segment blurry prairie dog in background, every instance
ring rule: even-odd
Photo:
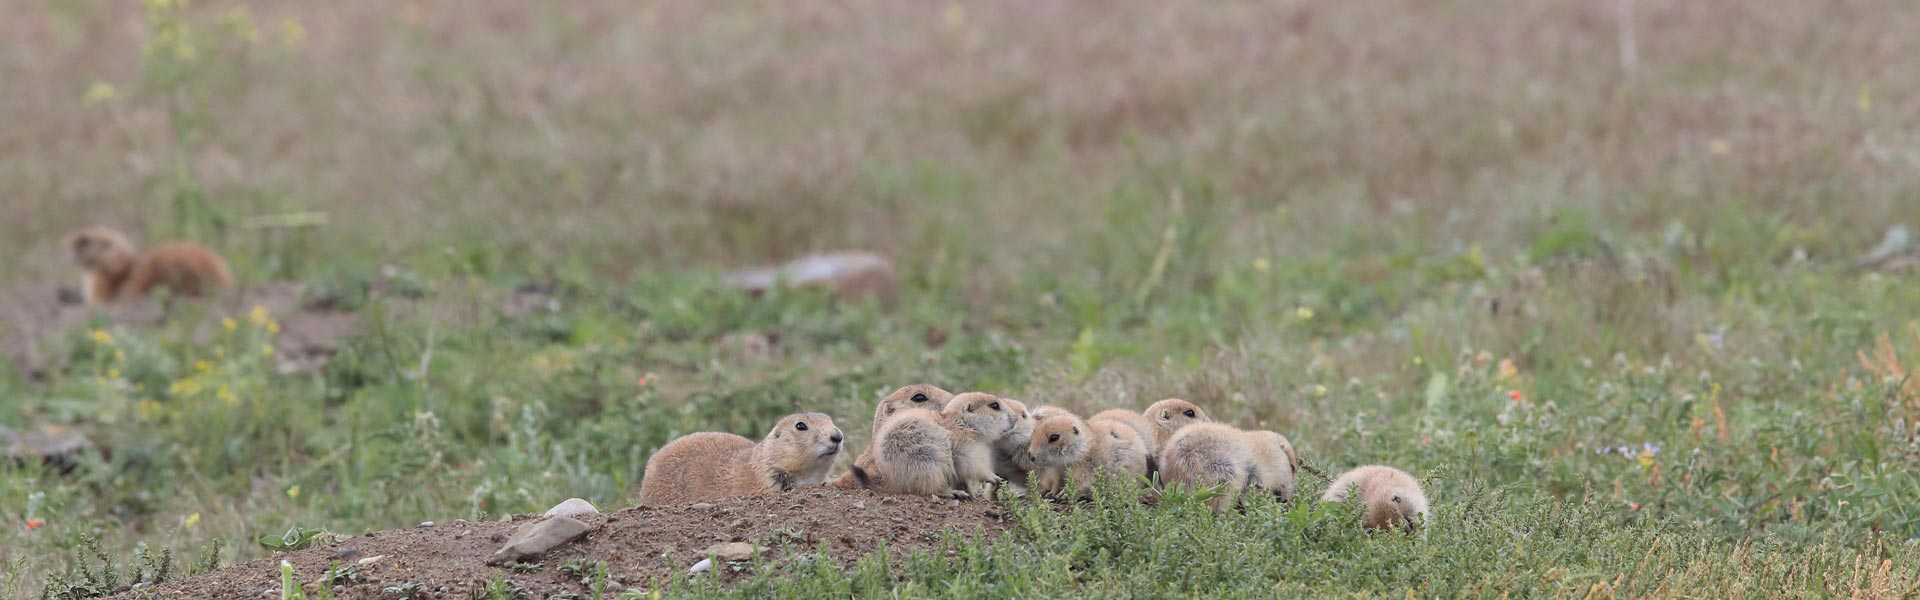
[[[191,242],[172,242],[159,244],[143,253],[138,252],[125,235],[107,227],[87,227],[68,234],[61,243],[76,264],[86,271],[82,294],[88,304],[107,304],[144,298],[158,288],[166,288],[176,296],[203,297],[225,291],[233,286],[233,278],[225,260],[211,250]]]

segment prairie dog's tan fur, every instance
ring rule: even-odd
[[[828,416],[820,413],[801,413],[782,418],[759,444],[731,433],[701,432],[676,438],[649,457],[638,498],[643,505],[675,505],[729,497],[787,490],[796,486],[821,483],[840,449],[843,435]]]
[[[906,408],[919,408],[937,411],[942,410],[953,394],[941,388],[927,384],[911,384],[893,391],[876,405],[867,447],[856,457],[853,465],[854,469],[834,481],[833,486],[844,489],[859,489],[862,485],[856,472],[866,474],[870,477],[877,477],[875,450],[882,425],[895,413]]]
[[[1358,496],[1364,508],[1363,523],[1366,527],[1376,529],[1405,528],[1410,534],[1425,523],[1429,509],[1427,498],[1416,480],[1404,471],[1383,465],[1370,465],[1354,468],[1335,479],[1321,498],[1325,501],[1343,502],[1350,496]]]
[[[63,239],[63,247],[71,252],[71,259],[86,272],[82,293],[89,304],[106,304],[146,297],[156,288],[166,288],[176,295],[194,297],[208,296],[232,288],[233,278],[225,260],[207,248],[190,242],[174,242],[159,244],[144,253],[137,252],[133,244],[121,233],[106,227],[87,227],[71,233]]]
[[[1087,420],[1090,423],[1108,421],[1123,424],[1136,432],[1141,439],[1144,453],[1150,457],[1157,457],[1159,445],[1163,438],[1160,434],[1161,429],[1152,419],[1148,419],[1144,413],[1135,412],[1125,409],[1109,409],[1096,414]]]
[[[871,487],[892,493],[964,497],[970,495],[970,483],[999,481],[992,471],[992,447],[1014,424],[1001,399],[990,394],[970,392],[954,396],[940,413],[912,408],[900,410],[889,417],[876,437],[875,475],[866,475]]]
[[[1212,421],[1205,411],[1193,403],[1179,399],[1164,399],[1149,406],[1142,415],[1158,426],[1158,430],[1154,432],[1157,448],[1165,448],[1174,434],[1184,427],[1196,423],[1207,423]]]
[[[1252,454],[1253,460],[1250,476],[1250,484],[1270,491],[1282,502],[1291,501],[1297,482],[1297,470],[1298,460],[1290,441],[1280,434],[1269,431],[1246,431],[1244,434]]]
[[[1011,429],[994,444],[993,453],[993,468],[995,475],[1005,480],[1026,483],[1033,466],[1027,458],[1027,449],[1035,424],[1035,420],[1024,403],[1010,398],[1002,398],[1012,422]]]
[[[1254,453],[1243,432],[1230,426],[1214,423],[1197,423],[1183,427],[1169,439],[1160,459],[1161,473],[1166,483],[1196,486],[1221,486],[1223,494],[1207,501],[1217,514],[1234,505],[1253,471]]]

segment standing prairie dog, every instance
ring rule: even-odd
[[[1243,432],[1230,426],[1214,423],[1198,423],[1183,427],[1168,440],[1160,459],[1160,470],[1166,483],[1205,487],[1220,486],[1222,494],[1207,501],[1217,515],[1235,504],[1239,494],[1253,474],[1255,459],[1254,451]]]
[[[1244,435],[1253,456],[1249,484],[1271,491],[1279,501],[1286,502],[1292,499],[1297,482],[1298,460],[1292,445],[1288,439],[1277,433],[1269,431],[1245,431]]]
[[[70,251],[72,260],[86,272],[82,294],[89,304],[106,304],[146,297],[156,288],[165,288],[179,296],[202,297],[225,291],[233,286],[233,278],[225,260],[207,248],[190,242],[174,242],[159,244],[144,253],[138,253],[133,245],[122,233],[106,227],[88,227],[67,234],[62,246]]]
[[[1159,427],[1154,433],[1157,448],[1165,448],[1173,435],[1186,426],[1197,423],[1207,423],[1213,420],[1198,406],[1182,399],[1164,399],[1149,406],[1142,414]]]
[[[1031,480],[1035,489],[1045,494],[1064,494],[1066,480],[1071,479],[1075,496],[1089,493],[1101,472],[1117,476],[1146,476],[1148,462],[1140,435],[1125,424],[1107,421],[1084,422],[1069,414],[1052,416],[1035,427],[1029,446],[1029,456],[1036,468]]]
[[[1002,401],[991,394],[969,392],[954,396],[940,413],[914,408],[899,410],[887,419],[875,439],[875,468],[872,473],[856,464],[852,474],[866,486],[892,493],[916,495],[940,495],[959,498],[970,496],[970,484],[977,482],[997,483],[999,479],[992,471],[992,445],[1012,428],[1013,422]]]
[[[1363,524],[1370,529],[1390,529],[1404,527],[1409,534],[1425,523],[1429,510],[1427,498],[1416,480],[1404,471],[1383,465],[1370,465],[1354,468],[1335,479],[1322,497],[1323,501],[1344,502],[1349,496],[1357,495],[1364,507]]]
[[[788,490],[796,486],[821,483],[840,449],[843,435],[829,416],[819,413],[802,413],[784,417],[758,445],[745,437],[728,433],[706,432],[690,434],[671,441],[650,457],[645,467],[639,500],[642,505],[675,505],[730,497]]]
[[[953,393],[929,384],[912,384],[894,390],[876,405],[867,446],[855,459],[853,467],[866,473],[870,476],[877,476],[875,450],[882,426],[896,412],[909,408],[940,410],[953,398]],[[862,485],[854,472],[850,471],[833,482],[833,486],[844,489],[860,489]]]

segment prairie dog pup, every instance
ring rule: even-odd
[[[1239,430],[1223,424],[1209,423],[1198,423],[1183,427],[1169,439],[1160,459],[1161,472],[1166,483],[1199,486],[1221,486],[1223,494],[1207,501],[1217,515],[1235,504],[1239,493],[1247,483],[1253,471],[1254,453],[1244,434]]]
[[[976,482],[999,484],[1003,480],[993,472],[993,447],[1015,427],[1014,418],[1001,398],[987,393],[968,392],[957,395],[949,402],[943,415],[953,436],[954,489],[963,492],[970,492],[970,484]]]
[[[1404,527],[1409,534],[1425,523],[1429,510],[1427,498],[1416,480],[1405,472],[1395,468],[1379,465],[1356,467],[1335,479],[1322,497],[1323,501],[1344,502],[1350,495],[1357,495],[1364,506],[1363,524],[1373,529],[1390,529]]]
[[[840,449],[843,435],[827,415],[819,413],[801,413],[782,418],[759,444],[731,433],[705,432],[690,434],[671,441],[650,457],[645,467],[639,500],[642,505],[674,505],[735,496],[788,490],[796,486],[821,483]]]
[[[1205,411],[1193,403],[1178,399],[1164,399],[1149,406],[1142,414],[1159,427],[1155,433],[1156,447],[1163,448],[1169,443],[1171,437],[1183,427],[1196,423],[1207,423],[1212,421]]]
[[[877,476],[875,450],[882,425],[895,413],[906,408],[919,408],[937,411],[943,409],[946,403],[952,399],[953,394],[941,388],[927,384],[914,384],[902,387],[892,392],[877,404],[871,425],[869,444],[855,459],[853,466],[871,476]],[[858,489],[863,487],[855,473],[851,470],[833,482],[833,486],[844,489]]]
[[[1245,437],[1253,456],[1249,483],[1274,493],[1278,500],[1285,502],[1292,500],[1297,482],[1297,470],[1298,460],[1290,441],[1280,434],[1269,431],[1245,431]]]
[[[1041,422],[1034,430],[1028,448],[1029,459],[1035,466],[1031,480],[1034,488],[1044,494],[1059,494],[1065,491],[1065,480],[1071,478],[1074,484],[1073,492],[1078,495],[1087,494],[1096,481],[1098,473],[1103,471],[1112,475],[1147,475],[1147,459],[1138,433],[1123,424],[1108,422],[1084,422],[1069,414],[1059,413]]]
[[[63,247],[70,251],[72,260],[86,272],[83,288],[84,299],[90,304],[103,304],[143,298],[155,288],[166,288],[176,295],[195,297],[207,296],[231,288],[234,280],[226,262],[217,254],[200,245],[189,242],[174,242],[159,244],[144,253],[138,253],[133,245],[122,233],[106,227],[87,227],[68,234],[63,241]]]
[[[1010,398],[1002,398],[1012,422],[1011,429],[994,444],[993,453],[993,472],[1002,479],[1025,483],[1029,472],[1033,469],[1031,461],[1027,460],[1026,453],[1035,424],[1035,420],[1024,403]]]
[[[1123,425],[1131,429],[1138,435],[1144,455],[1148,462],[1149,471],[1158,470],[1154,463],[1157,458],[1161,439],[1158,434],[1160,428],[1154,421],[1147,418],[1144,413],[1138,413],[1123,409],[1109,409],[1096,414],[1087,420],[1089,424],[1100,422],[1110,422]]]
[[[886,420],[875,440],[875,475],[856,465],[853,474],[871,487],[895,494],[968,496],[971,482],[999,482],[992,470],[992,445],[1012,428],[1013,422],[1001,399],[986,393],[970,392],[954,396],[940,413],[914,408],[899,410]]]

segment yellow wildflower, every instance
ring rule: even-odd
[[[95,342],[101,345],[110,346],[114,345],[114,339],[112,335],[103,329],[96,329],[89,334],[90,338]]]
[[[118,362],[124,363],[126,359],[124,351],[120,349],[115,349],[113,353],[113,361]]]
[[[303,26],[297,19],[291,18],[286,18],[281,23],[282,44],[286,47],[291,48],[296,47],[302,44],[306,38],[306,31]]]
[[[1315,313],[1311,308],[1305,307],[1301,307],[1296,310],[1295,314],[1296,318],[1303,321],[1310,320],[1314,317]]]
[[[197,524],[201,519],[200,513],[196,512],[186,517],[183,522],[183,527],[191,527]]]
[[[169,394],[176,397],[195,395],[203,389],[202,385],[197,381],[191,378],[187,378],[176,381],[169,387]]]
[[[1316,396],[1325,396],[1328,392],[1328,388],[1324,385],[1316,385],[1314,392]]]
[[[270,321],[270,314],[268,309],[264,306],[257,305],[252,308],[248,317],[249,320],[257,325],[263,325]]]
[[[222,318],[222,327],[229,332],[237,330],[238,324],[233,318]]]
[[[289,488],[286,493],[289,498],[297,499],[301,493],[301,489],[299,485],[294,485]]]
[[[195,363],[195,371],[199,373],[205,373],[210,372],[214,369],[214,365],[210,361],[204,360],[200,360]]]
[[[113,98],[116,94],[116,88],[112,84],[102,81],[95,81],[88,88],[83,96],[83,103],[89,106],[96,105],[107,101]]]
[[[107,377],[111,379],[119,379],[121,375],[120,371],[116,368],[111,368],[108,372]]]
[[[228,385],[222,385],[217,389],[216,396],[218,399],[229,404],[233,404],[237,403],[237,398]]]
[[[1263,272],[1267,271],[1271,268],[1271,264],[1269,260],[1265,258],[1256,258],[1253,262],[1254,270]]]
[[[271,358],[275,356],[277,350],[271,345],[263,345],[261,351],[262,356],[265,358]]]

